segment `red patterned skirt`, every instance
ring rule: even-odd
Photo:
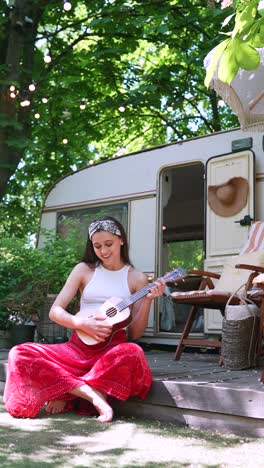
[[[79,339],[78,335],[74,332],[67,343],[49,345],[36,343],[26,343],[14,347],[9,351],[7,377],[4,394],[4,402],[7,410],[13,417],[34,418],[46,402],[57,399],[68,401],[73,400],[77,412],[84,414],[96,414],[89,411],[89,405],[93,408],[91,404],[68,393],[81,385],[88,384],[111,397],[121,400],[125,400],[132,396],[138,396],[144,399],[149,391],[152,381],[151,373],[143,351],[137,344],[126,342],[125,332],[121,329],[113,337],[110,343],[103,350],[93,350]],[[70,404],[68,408],[74,406]]]

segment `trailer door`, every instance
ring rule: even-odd
[[[255,162],[254,153],[250,150],[246,150],[240,152],[222,155],[209,159],[206,166],[206,192],[205,196],[206,206],[206,259],[209,260],[218,257],[239,254],[247,239],[250,226],[250,219],[254,219],[255,211]],[[227,183],[232,177],[242,177],[248,182],[249,190],[245,205],[237,212],[233,215],[219,215],[208,205],[208,186],[216,186]]]

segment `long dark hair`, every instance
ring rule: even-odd
[[[129,257],[129,251],[127,237],[124,228],[121,223],[114,218],[110,216],[103,216],[93,221],[102,221],[109,220],[115,223],[116,226],[119,230],[121,234],[121,238],[124,244],[120,246],[121,248],[120,254],[122,259],[125,264],[133,265]],[[101,261],[96,254],[94,250],[92,242],[88,236],[86,245],[84,253],[82,257],[81,261],[86,263],[89,267],[94,268],[99,265]]]

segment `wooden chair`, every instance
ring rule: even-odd
[[[221,339],[216,340],[193,338],[189,338],[190,333],[198,312],[199,308],[218,309],[224,317],[225,306],[228,300],[239,287],[236,280],[236,286],[228,290],[219,288],[220,284],[221,275],[207,271],[195,270],[190,270],[187,275],[200,275],[201,279],[199,289],[194,291],[182,292],[173,292],[168,296],[177,304],[187,304],[192,306],[189,313],[175,353],[175,360],[179,360],[186,345],[193,346],[220,348],[222,344]],[[236,263],[233,268],[244,273],[240,275],[241,285],[246,284],[246,291],[254,290],[252,281],[258,275],[264,272],[264,267],[250,264],[240,264]],[[263,353],[262,348],[262,344],[264,317],[264,299],[251,293],[251,298],[261,309],[261,316],[259,334],[258,341],[257,354],[260,355]],[[234,295],[230,303],[232,305],[236,305],[240,303],[240,299],[239,294]],[[182,276],[177,282],[178,286],[186,278]],[[264,251],[262,257],[264,262]],[[213,281],[218,280],[215,285]]]
[[[258,295],[252,293],[252,288],[254,291],[253,279],[261,273],[264,273],[264,221],[257,221],[252,223],[249,234],[248,239],[239,255],[229,258],[225,264],[221,275],[212,272],[193,270],[188,272],[188,275],[199,275],[201,279],[199,289],[194,291],[180,292],[174,292],[169,295],[174,303],[192,305],[188,316],[176,350],[175,359],[179,360],[185,346],[214,347],[221,348],[221,339],[217,340],[213,340],[193,338],[188,338],[199,309],[199,308],[218,309],[224,317],[225,306],[228,300],[241,286],[246,285],[246,290],[251,298],[261,309],[260,325],[257,349],[257,355],[259,356],[263,353],[262,344],[264,325],[264,294]],[[231,305],[239,304],[240,300],[238,293],[232,298]],[[184,280],[184,276],[177,281],[177,284]]]

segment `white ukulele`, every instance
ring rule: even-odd
[[[156,284],[154,283],[149,284],[123,300],[117,297],[113,297],[106,301],[100,308],[91,310],[85,309],[78,312],[77,315],[87,318],[91,318],[100,316],[105,319],[105,324],[113,325],[112,331],[109,337],[103,342],[99,342],[82,331],[76,330],[76,332],[81,340],[88,345],[95,349],[99,349],[107,344],[111,340],[114,333],[118,330],[127,326],[132,320],[130,308],[129,306],[148,294],[150,289]],[[161,278],[166,282],[172,282],[181,276],[186,275],[186,271],[183,268],[179,267],[166,274]]]

